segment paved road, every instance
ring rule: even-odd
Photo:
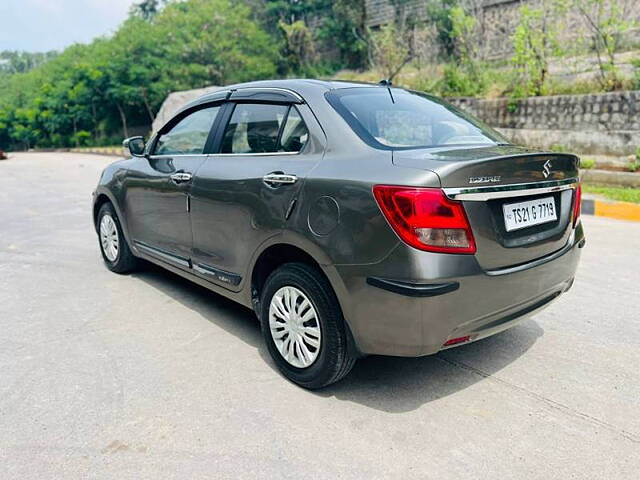
[[[637,479],[640,464],[640,324],[638,288],[640,280],[640,224],[585,217],[588,242],[574,289],[541,314],[498,336],[431,357],[412,359],[372,357],[360,362],[345,381],[313,394],[283,380],[269,359],[251,312],[173,275],[154,268],[129,276],[112,275],[102,265],[90,218],[90,194],[108,158],[75,154],[22,154],[0,164],[0,479],[92,478],[135,479],[258,478],[416,478],[427,479],[530,478]]]

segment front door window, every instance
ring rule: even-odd
[[[213,123],[220,109],[219,105],[195,111],[185,117],[172,127],[168,132],[161,134],[157,142],[154,155],[200,155],[204,153],[205,146]]]

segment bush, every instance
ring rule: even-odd
[[[582,158],[580,162],[580,167],[583,169],[592,169],[595,167],[596,163],[595,159],[591,158]]]
[[[471,70],[462,68],[463,67],[453,64],[447,64],[444,68],[442,78],[436,87],[439,93],[444,96],[479,96],[483,94],[486,89],[486,76],[481,68]]]
[[[635,155],[635,159],[631,158],[632,159],[628,165],[627,166],[627,170],[630,172],[635,172],[640,170],[640,148],[639,146],[636,150]]]
[[[525,4],[519,9],[520,19],[513,36],[513,46],[514,54],[511,60],[513,66],[518,75],[513,88],[513,96],[520,97],[537,96],[549,94],[547,86],[549,70],[549,61],[552,56],[559,56],[563,51],[557,37],[562,25],[562,20],[566,11],[565,0],[553,0],[544,3],[538,8],[533,8]]]
[[[91,143],[92,137],[91,133],[87,131],[82,130],[77,132],[71,136],[72,140],[77,147],[90,145]]]
[[[516,98],[510,98],[507,105],[507,109],[510,113],[514,113],[517,112],[517,111],[520,106],[520,100]]]
[[[635,90],[640,89],[640,59],[635,59],[631,61],[633,68],[633,78],[631,88]]]
[[[304,21],[299,20],[290,24],[280,20],[278,25],[282,32],[285,40],[285,51],[286,61],[289,69],[294,72],[300,72],[314,76],[315,72],[314,66],[317,62],[317,55],[312,32]]]
[[[383,73],[385,79],[392,81],[395,77],[412,58],[412,54],[408,41],[407,32],[394,23],[390,23],[379,30],[371,33],[371,47],[373,62],[376,69]]]
[[[564,153],[568,152],[568,148],[564,145],[560,144],[554,144],[550,146],[549,150],[553,152],[560,153]]]

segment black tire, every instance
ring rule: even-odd
[[[261,295],[260,319],[263,336],[271,356],[283,375],[293,382],[307,389],[318,389],[339,381],[350,372],[356,360],[350,348],[347,331],[341,309],[332,288],[325,277],[316,269],[308,265],[299,263],[287,263],[275,270],[266,281]],[[321,332],[319,352],[314,362],[305,368],[298,368],[290,364],[279,351],[272,336],[269,321],[269,311],[272,298],[281,288],[287,286],[294,287],[303,292],[315,309]]]
[[[126,240],[117,214],[111,203],[107,202],[101,206],[98,213],[96,225],[100,250],[105,264],[109,270],[116,273],[123,274],[131,272],[135,270],[138,264],[137,258],[132,253]],[[117,233],[119,246],[117,254],[114,260],[109,259],[104,249],[101,239],[101,233],[100,231],[102,219],[108,215],[113,220]]]

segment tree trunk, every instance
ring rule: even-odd
[[[142,95],[145,107],[152,123],[155,121],[155,115],[154,115],[149,103],[146,89],[142,89]]]
[[[92,110],[92,114],[93,132],[94,141],[97,141],[99,136],[97,115],[95,102],[93,99],[91,103]]]
[[[119,112],[122,124],[124,138],[128,138],[130,136],[129,135],[126,116],[123,107],[118,103],[116,103],[117,108]]]
[[[73,123],[74,139],[75,146],[76,148],[80,146],[79,145],[77,133],[77,120],[74,115],[73,119]]]

